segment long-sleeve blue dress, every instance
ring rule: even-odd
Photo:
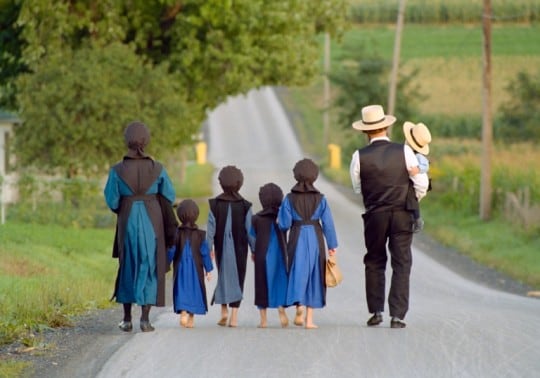
[[[104,191],[105,200],[110,209],[118,214],[118,226],[117,233],[120,264],[115,291],[116,301],[120,303],[136,303],[140,305],[164,305],[164,286],[166,263],[166,252],[163,231],[163,219],[157,195],[161,195],[171,204],[175,198],[175,191],[172,183],[165,169],[150,159],[126,159],[110,170],[107,182]],[[122,172],[129,172],[132,181],[130,186],[121,176]],[[156,166],[154,176],[142,175],[142,167],[146,167],[144,172],[148,172]],[[138,185],[137,183],[144,183],[145,179],[150,183]]]
[[[298,304],[316,308],[324,308],[326,301],[326,287],[324,279],[326,252],[321,239],[324,234],[328,249],[337,248],[337,237],[331,212],[325,197],[319,194],[314,195],[320,198],[314,212],[308,217],[302,218],[294,207],[291,198],[294,194],[290,193],[285,197],[278,214],[278,223],[281,229],[285,231],[290,230],[295,232],[297,236],[296,240],[289,239],[288,243],[289,253],[289,277],[286,301],[287,305],[294,305]],[[295,194],[300,197],[306,194]]]
[[[178,259],[178,263],[174,267],[173,294],[173,308],[176,313],[184,311],[194,314],[199,314],[204,315],[208,311],[206,292],[206,287],[204,281],[204,273],[214,270],[210,255],[208,244],[203,237],[197,250],[193,250],[192,245],[190,240],[186,240],[183,247],[181,255]],[[176,251],[179,243],[168,250],[168,259],[169,263],[175,259]],[[204,272],[201,268],[200,265],[204,266]]]
[[[287,274],[285,237],[282,232],[277,226],[276,220],[276,214],[264,216],[262,212],[257,214],[253,218],[253,225],[250,232],[251,236],[255,239],[254,259],[255,269],[255,305],[261,308],[278,308],[286,305],[287,287],[288,278]]]

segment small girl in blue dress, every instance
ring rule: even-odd
[[[287,287],[287,262],[285,233],[279,229],[276,219],[283,197],[283,193],[280,187],[273,183],[267,183],[259,189],[259,198],[263,209],[252,217],[252,227],[250,233],[255,240],[255,248],[251,256],[254,262],[255,278],[255,304],[260,312],[260,328],[267,328],[267,308],[278,308],[281,327],[288,327],[288,319],[284,307],[286,303]]]
[[[174,312],[180,314],[180,325],[191,329],[194,325],[194,314],[205,315],[208,310],[205,281],[205,275],[208,282],[211,278],[211,273],[213,266],[208,245],[206,239],[206,232],[199,229],[195,222],[199,215],[199,209],[196,203],[190,199],[186,199],[177,206],[177,216],[181,223],[177,230],[175,244],[168,252],[168,259],[169,263],[173,262],[173,296]]]

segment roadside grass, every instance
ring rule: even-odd
[[[22,350],[45,350],[48,346],[42,344],[40,332],[46,329],[71,326],[73,316],[81,314],[93,309],[107,308],[115,304],[110,300],[117,268],[117,260],[111,258],[114,228],[98,228],[67,227],[51,224],[30,223],[13,220],[9,221],[0,227],[0,346],[17,342]],[[200,209],[199,223],[203,228],[207,218],[208,208],[207,199],[212,193],[212,177],[214,170],[211,164],[197,165],[188,163],[184,182],[178,182],[174,165],[170,169],[173,182],[177,191],[177,199],[191,198],[198,202]],[[27,363],[12,361],[1,355],[0,360],[0,377],[12,377],[21,376],[29,367]]]
[[[28,371],[31,367],[29,362],[5,361],[0,356],[0,377],[5,378],[21,377],[26,376],[24,372]]]
[[[446,246],[451,247],[480,263],[495,269],[537,290],[540,289],[540,260],[537,255],[540,250],[540,238],[538,234],[532,235],[517,224],[499,218],[486,222],[481,221],[478,216],[445,207],[434,198],[427,197],[421,204],[421,209],[425,223],[425,232]]]
[[[70,316],[94,308],[104,308],[108,306],[113,287],[116,264],[111,255],[114,232],[109,229],[74,229],[53,225],[24,224],[12,222],[0,226],[0,293],[2,306],[0,306],[0,344],[11,343],[22,337],[27,343],[32,340],[39,341],[34,336],[42,329],[70,325]]]

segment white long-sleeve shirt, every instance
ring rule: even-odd
[[[360,167],[360,158],[358,150],[353,153],[350,168],[350,175],[353,189],[356,194],[361,194]],[[416,195],[419,201],[426,195],[428,187],[429,181],[428,177],[426,173],[419,173],[413,176],[409,175],[410,179],[412,180]],[[404,144],[404,153],[407,170],[408,169],[418,166],[419,163],[413,151],[410,146]],[[383,140],[390,141],[388,137],[379,137],[371,139],[370,143],[379,140]]]

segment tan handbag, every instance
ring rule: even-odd
[[[329,256],[326,262],[326,268],[325,279],[327,287],[334,287],[338,285],[343,279],[341,271],[337,263],[337,258],[334,256]]]

